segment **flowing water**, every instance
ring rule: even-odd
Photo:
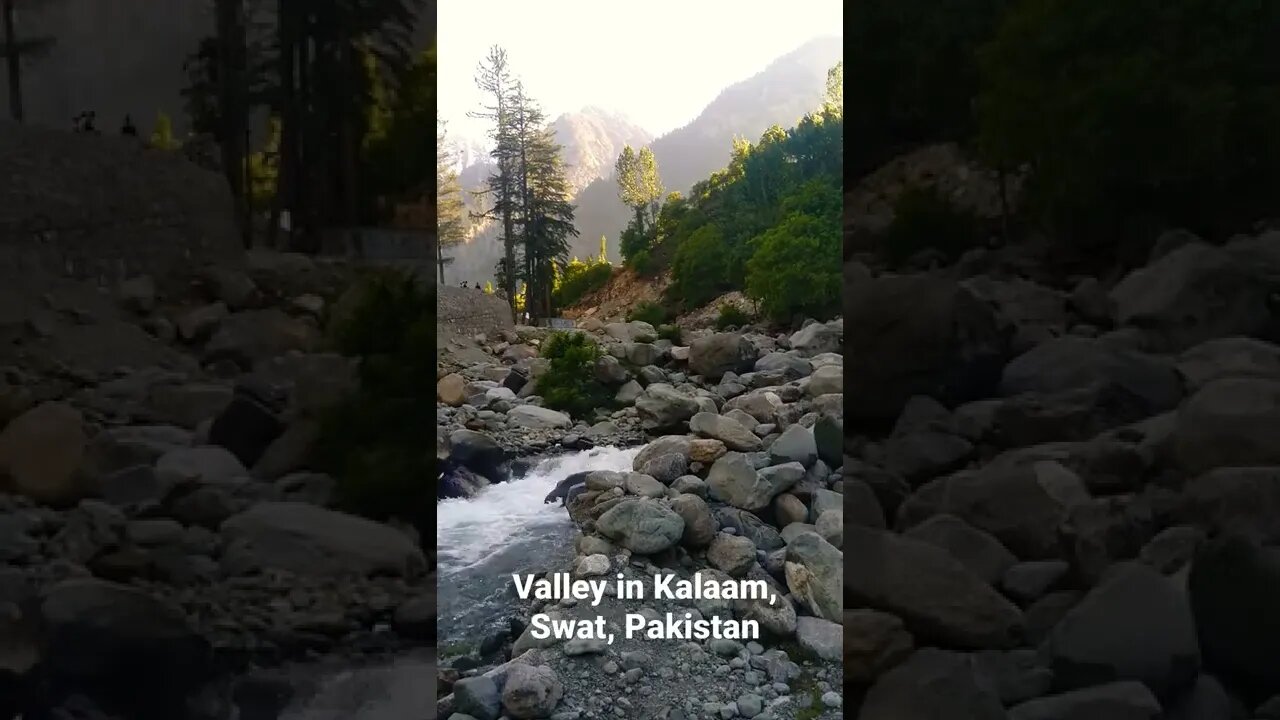
[[[573,525],[561,504],[544,504],[544,497],[564,478],[579,471],[600,470],[629,471],[640,448],[603,447],[556,456],[539,462],[525,476],[488,487],[474,497],[443,500],[438,505],[437,521],[438,585],[438,629],[441,647],[475,645],[493,631],[504,629],[517,600],[511,574],[543,571],[572,558]]]

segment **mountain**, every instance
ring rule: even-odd
[[[562,146],[570,186],[575,195],[599,178],[612,175],[614,163],[625,145],[640,148],[654,140],[651,134],[623,115],[596,107],[587,107],[577,112],[562,114],[550,123],[557,142]],[[500,255],[500,248],[496,240],[496,229],[487,222],[473,227],[474,236],[471,242],[454,252],[453,272],[460,279],[491,276],[494,264]],[[470,141],[457,141],[472,160],[459,173],[460,186],[466,191],[474,191],[483,187],[493,168],[487,145]],[[481,200],[470,192],[464,192],[464,201],[472,212],[479,210]],[[599,235],[596,235],[596,245],[593,253],[598,252]],[[453,274],[447,268],[446,278]]]
[[[754,142],[773,124],[791,128],[807,113],[820,107],[825,88],[826,72],[842,58],[843,40],[837,37],[823,37],[811,41],[772,62],[760,73],[725,89],[692,122],[657,139],[651,145],[664,188],[687,193],[694,183],[727,166],[731,156],[733,138],[740,135]],[[584,255],[595,252],[602,234],[613,240],[621,233],[631,214],[618,197],[616,183],[610,173],[585,188],[574,200],[577,206],[576,223],[580,233],[581,250],[575,245],[574,251]],[[617,242],[610,242],[610,254],[617,260]]]
[[[576,194],[598,179],[611,175],[616,160],[625,145],[639,147],[649,144],[653,139],[652,135],[624,116],[594,107],[587,107],[578,112],[563,114],[551,123],[557,141],[564,149],[563,157],[567,168],[567,175],[570,185]]]
[[[840,37],[822,37],[810,41],[774,61],[756,75],[725,88],[696,118],[686,125],[650,142],[664,187],[686,193],[693,185],[728,164],[735,135],[755,141],[772,125],[793,127],[805,113],[819,108],[825,88],[826,72],[842,58],[843,42]],[[598,253],[600,236],[607,236],[611,259],[617,260],[618,237],[632,213],[619,200],[612,169],[621,145],[610,156],[595,152],[598,175],[575,196],[576,224],[580,234],[572,244],[571,254],[584,257]],[[455,251],[454,271],[446,270],[447,281],[489,279],[502,249],[490,229]],[[580,164],[587,164],[580,156],[576,156],[565,141],[566,158],[577,157]],[[465,182],[468,169],[464,170],[463,188],[476,187]],[[488,170],[480,171],[481,183]],[[577,115],[592,114],[587,109]]]

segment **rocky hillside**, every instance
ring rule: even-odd
[[[43,277],[43,294],[27,295],[0,322],[0,606],[0,717],[70,717],[214,720],[239,703],[244,717],[275,717],[297,688],[269,670],[291,660],[327,657],[352,666],[424,645],[434,639],[433,560],[412,529],[374,522],[337,509],[336,479],[318,470],[316,440],[324,410],[360,388],[353,360],[325,350],[324,322],[349,306],[355,269],[298,256],[256,252],[234,265],[194,263],[163,278],[141,273],[109,285],[67,278]],[[154,206],[168,202],[164,186],[152,187]]]
[[[691,332],[684,346],[656,338],[654,328],[642,322],[604,324],[588,317],[578,327],[607,349],[591,372],[613,395],[611,406],[579,420],[543,406],[536,382],[549,366],[537,353],[548,332],[520,326],[498,338],[480,339],[489,356],[445,357],[437,387],[439,447],[446,470],[441,486],[445,496],[467,496],[503,479],[504,459],[557,450],[644,443],[629,472],[597,471],[561,482],[577,530],[576,555],[565,564],[526,571],[569,572],[578,578],[607,577],[617,572],[648,583],[654,574],[704,581],[759,580],[771,589],[768,598],[738,601],[638,601],[607,597],[599,607],[563,603],[525,608],[511,623],[512,631],[484,639],[474,653],[448,659],[441,671],[440,717],[657,717],[841,718],[841,690],[843,495],[841,322],[810,323],[794,334],[773,335],[752,327],[728,333]],[[610,630],[619,633],[624,614],[755,620],[764,632],[759,641],[741,642],[724,638],[697,641],[621,639],[611,646],[600,640],[539,641],[528,628],[528,616],[537,611],[562,619],[605,617]]]
[[[1213,247],[1183,232],[1164,235],[1146,265],[1109,284],[1087,277],[1055,283],[1044,253],[1032,245],[972,251],[960,265],[925,274],[878,275],[852,262],[846,269],[845,340],[859,351],[848,356],[845,478],[845,670],[855,686],[846,697],[846,714],[865,720],[910,718],[1221,718],[1270,717],[1280,705],[1280,631],[1272,611],[1280,584],[1280,459],[1273,438],[1280,416],[1280,331],[1275,300],[1280,289],[1280,234],[1268,233]]]

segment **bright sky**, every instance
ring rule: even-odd
[[[690,122],[724,87],[754,75],[778,57],[819,36],[842,36],[842,0],[792,0],[783,3],[758,0],[648,0],[626,3],[609,0],[492,0],[480,3],[457,0],[440,0],[438,7],[438,108],[451,136],[482,140],[486,131],[485,122],[466,117],[468,111],[479,110],[484,98],[474,84],[475,69],[492,44],[506,49],[509,64],[550,118],[591,105],[624,114],[656,137]]]

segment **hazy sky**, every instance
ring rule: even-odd
[[[549,119],[591,105],[624,114],[657,137],[689,122],[725,87],[759,72],[771,61],[817,36],[841,36],[843,23],[841,0],[793,0],[786,2],[751,0],[648,0],[626,3],[613,0],[491,0],[481,3],[441,0],[438,6],[438,109],[452,136],[482,139],[486,130],[485,122],[467,118],[467,112],[479,109],[484,99],[474,84],[475,69],[492,44],[506,49],[511,69],[523,80],[528,93],[540,102]]]

